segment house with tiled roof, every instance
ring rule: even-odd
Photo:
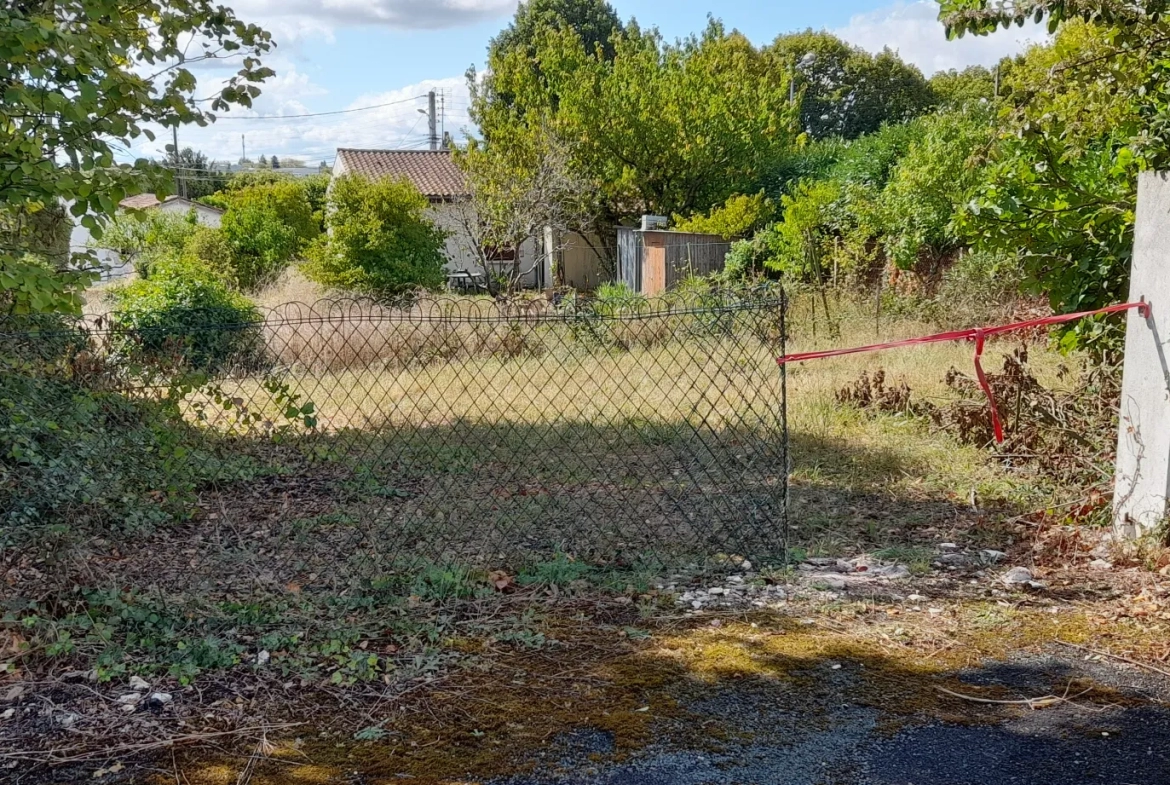
[[[418,189],[431,203],[430,214],[435,224],[447,234],[445,253],[448,259],[447,272],[452,282],[479,280],[485,273],[480,264],[481,256],[465,226],[470,196],[462,173],[449,150],[387,150],[338,148],[332,176],[357,175],[373,180],[386,178],[405,179]],[[551,284],[551,272],[546,265],[537,265],[535,243],[529,242],[519,249],[505,249],[492,251],[493,266],[499,270],[511,270],[518,252],[523,285],[540,289]]]
[[[155,211],[171,213],[187,214],[194,210],[197,222],[203,225],[215,228],[219,228],[224,211],[220,209],[189,200],[175,195],[167,196],[161,200],[153,193],[145,193],[123,199],[119,204],[120,209],[132,211]]]
[[[432,202],[440,202],[464,199],[468,196],[462,172],[454,161],[449,150],[383,150],[339,148],[333,170],[334,177],[349,173],[360,175],[369,179],[394,178],[405,178]]]

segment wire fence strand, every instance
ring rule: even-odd
[[[782,556],[787,537],[788,444],[784,373],[774,359],[785,352],[785,295],[776,291],[711,295],[689,302],[644,300],[615,306],[599,302],[426,298],[398,304],[349,299],[280,305],[251,320],[217,323],[187,312],[180,321],[130,329],[117,313],[32,329],[27,321],[0,322],[0,338],[11,355],[65,387],[101,392],[103,405],[150,410],[170,430],[155,471],[126,482],[158,508],[152,520],[226,538],[257,532],[249,568],[275,582],[350,584],[424,561],[489,566],[536,560],[558,554],[607,565],[710,559],[721,554],[766,559]],[[63,520],[83,526],[122,528],[130,515],[116,505],[93,508],[93,489],[46,500],[38,471],[15,460],[0,486],[0,521],[26,527]],[[98,485],[123,468],[122,459],[97,450],[84,469]],[[214,580],[193,559],[190,580]],[[107,449],[125,451],[115,430]]]

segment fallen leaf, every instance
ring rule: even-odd
[[[498,591],[504,592],[514,587],[514,578],[502,570],[496,570],[489,573],[488,578],[489,583]]]

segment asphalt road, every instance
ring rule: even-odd
[[[1086,678],[1116,691],[1117,702],[1100,701],[1090,704],[1074,700],[1034,711],[1024,708],[1006,713],[1003,721],[990,724],[951,723],[926,720],[892,725],[881,707],[855,705],[849,700],[859,674],[844,671],[825,677],[835,682],[825,696],[832,707],[811,717],[793,708],[782,694],[771,695],[758,685],[723,684],[687,705],[689,721],[724,729],[718,751],[691,749],[667,742],[653,744],[618,763],[603,763],[613,750],[608,735],[585,728],[555,740],[536,762],[534,774],[495,782],[491,785],[964,785],[1170,785],[1170,687],[1163,678],[1125,666],[1048,657],[966,672],[961,679],[973,685],[995,685],[1027,695],[1042,695],[1062,679]]]

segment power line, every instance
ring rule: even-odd
[[[241,116],[224,115],[216,117],[216,121],[223,120],[239,120],[243,121],[260,120],[281,120],[316,117],[340,115],[388,107],[410,102],[426,97],[425,94],[408,98],[376,105],[343,110],[324,112],[287,115]]]

